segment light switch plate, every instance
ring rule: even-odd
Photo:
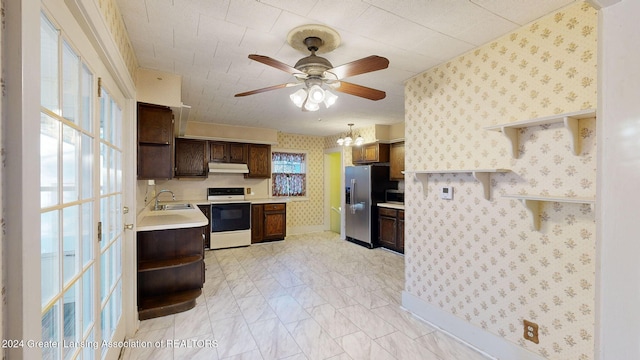
[[[454,199],[453,198],[453,187],[449,187],[442,187],[441,190],[440,195],[441,199],[450,200]]]

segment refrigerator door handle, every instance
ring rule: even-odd
[[[355,179],[351,179],[351,201],[350,210],[351,214],[355,214],[357,211],[361,211],[364,210],[364,202],[358,202],[355,196],[356,196],[356,181]]]
[[[356,182],[355,178],[352,178],[351,181],[351,201],[350,210],[351,214],[355,214],[356,213],[356,209],[355,207],[357,203],[356,196]]]

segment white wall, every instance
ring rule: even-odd
[[[640,276],[640,238],[638,225],[640,221],[640,192],[638,188],[640,181],[640,27],[637,22],[640,11],[640,0],[625,0],[601,10],[599,16],[599,96],[597,130],[600,141],[597,204],[599,270],[596,300],[598,304],[596,346],[598,359],[640,359]]]
[[[136,97],[136,101],[168,106],[179,107],[182,105],[181,96],[181,76],[149,69],[138,68],[136,76],[137,77],[136,88],[137,92]]]

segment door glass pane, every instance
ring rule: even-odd
[[[75,123],[79,123],[79,107],[80,85],[79,75],[80,67],[80,62],[78,57],[65,40],[63,47],[63,72],[62,76],[63,82],[63,94],[62,98],[63,102],[62,113],[63,117]]]
[[[100,138],[110,142],[110,138],[111,132],[109,131],[110,119],[110,99],[109,95],[106,90],[102,89],[102,96],[100,99]]]
[[[93,173],[94,169],[93,150],[93,139],[89,136],[83,134],[81,138],[82,155],[81,159],[81,166],[82,168],[81,172],[82,192],[82,199],[87,199],[93,196]]]
[[[95,351],[93,347],[89,346],[83,348],[82,355],[82,360],[91,360],[95,359]],[[89,344],[93,343],[95,338],[94,335],[94,331],[92,330],[89,334],[85,340],[85,343],[89,343]]]
[[[105,300],[108,294],[110,279],[110,273],[109,268],[110,270],[109,262],[110,248],[103,252],[100,256],[100,298],[101,304]]]
[[[79,327],[80,303],[78,298],[79,294],[78,287],[79,287],[77,282],[68,290],[67,290],[63,296],[63,316],[64,322],[63,326],[64,340],[67,344],[79,343],[81,332]],[[64,351],[64,358],[66,359],[71,358],[75,351],[75,347],[63,347]]]
[[[42,317],[42,341],[45,343],[61,343],[60,332],[59,328],[60,328],[59,304],[57,301]],[[53,347],[43,347],[42,351],[43,359],[60,359],[59,348]]]
[[[63,163],[63,203],[78,201],[78,182],[80,158],[79,134],[78,131],[66,125],[63,125],[63,140],[62,145]]]
[[[109,185],[109,171],[108,163],[109,159],[108,157],[109,149],[107,145],[103,143],[104,144],[100,144],[100,186],[100,194],[103,195],[107,194],[109,189],[108,187]]]
[[[82,205],[82,210],[81,214],[82,220],[82,267],[86,266],[90,261],[94,259],[93,249],[94,251],[93,243],[95,238],[93,224],[93,209],[94,203],[90,202]]]
[[[117,211],[117,196],[109,196],[110,209],[109,234],[108,241],[112,241],[121,228],[118,227],[119,223],[118,214],[119,216],[119,211]]]
[[[114,154],[115,163],[114,167],[115,175],[115,191],[118,192],[122,192],[122,153],[119,151],[115,151]]]
[[[41,24],[41,105],[45,108],[59,115],[58,84],[59,80],[58,71],[58,32],[43,14]]]
[[[92,101],[93,99],[92,95],[94,90],[93,87],[93,75],[87,67],[83,63],[81,77],[82,77],[81,84],[81,125],[83,129],[91,133],[93,129],[93,106]]]
[[[114,101],[111,106],[112,110],[112,120],[113,124],[112,126],[114,130],[112,139],[114,146],[118,147],[122,147],[122,136],[117,135],[122,133],[122,112],[119,106]]]
[[[59,122],[46,115],[41,114],[40,154],[41,168],[40,180],[41,192],[41,207],[43,208],[58,204],[59,164]]]
[[[82,320],[82,329],[84,333],[93,325],[94,321],[94,298],[93,293],[95,288],[94,285],[95,280],[94,279],[93,265],[87,269],[83,275],[82,280],[82,307],[83,311]]]
[[[101,250],[109,243],[109,227],[111,226],[109,220],[109,198],[101,198],[100,201],[100,220],[102,224],[102,238],[100,244]]]
[[[116,180],[117,160],[117,155],[118,151],[114,148],[110,149],[109,163],[110,167],[109,169],[110,177],[109,175],[110,183],[110,193],[114,193],[117,192],[117,187],[116,189],[117,184]]]
[[[60,291],[59,277],[59,221],[58,210],[41,213],[41,301],[43,307]]]
[[[63,217],[62,221],[63,231],[63,254],[64,258],[63,263],[63,283],[66,285],[79,271],[78,259],[79,237],[79,227],[81,223],[79,220],[79,206],[72,206],[63,209]]]

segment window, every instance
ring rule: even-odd
[[[279,196],[302,197],[306,196],[306,153],[282,152],[273,151],[272,156],[272,196]]]

